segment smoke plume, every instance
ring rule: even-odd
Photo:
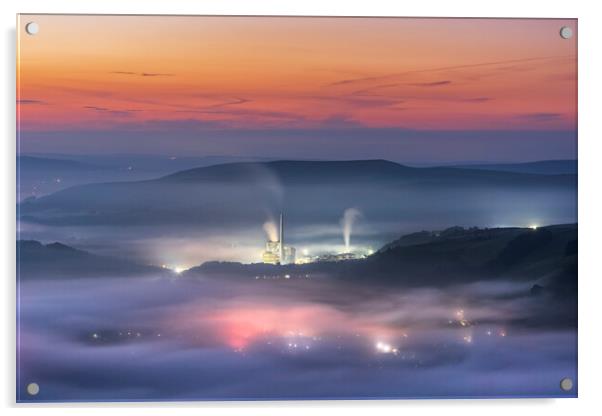
[[[279,237],[278,228],[276,224],[272,221],[268,221],[263,224],[263,228],[266,233],[269,240],[273,242],[278,241]]]
[[[344,212],[340,222],[343,230],[343,234],[345,246],[345,251],[348,252],[350,251],[350,239],[354,222],[362,215],[360,211],[356,208],[347,208]]]

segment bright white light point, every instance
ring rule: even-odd
[[[186,268],[179,266],[175,266],[177,267],[173,267],[175,268],[173,269],[175,273],[179,274],[186,270]]]
[[[302,251],[302,253],[304,256],[308,256],[309,254],[309,250],[306,248],[305,247]]]
[[[287,279],[290,279],[290,275],[288,274],[287,273],[284,277]]]
[[[538,225],[534,224],[535,225],[530,225],[529,228],[533,230],[537,230],[538,229]]]
[[[388,354],[390,353],[397,354],[398,350],[398,349],[393,347],[389,344],[382,342],[377,342],[375,345],[377,352]]]
[[[92,336],[92,338],[96,339],[100,337],[99,336],[97,333],[93,333]]]
[[[463,338],[466,343],[472,343],[472,336],[466,336]]]

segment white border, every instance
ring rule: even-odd
[[[108,411],[116,415],[142,414],[148,415],[209,413],[213,414],[236,415],[243,413],[253,415],[307,414],[328,415],[337,412],[358,415],[376,411],[384,415],[418,411],[424,414],[469,415],[486,413],[490,416],[529,411],[548,415],[587,414],[598,407],[601,345],[600,327],[602,286],[598,258],[602,204],[601,180],[602,176],[600,113],[600,75],[602,71],[599,41],[602,37],[601,13],[595,1],[541,1],[509,0],[494,2],[461,0],[447,1],[424,0],[411,2],[371,0],[367,1],[285,0],[219,0],[211,1],[161,0],[111,0],[80,2],[65,0],[23,0],[15,2],[1,1],[2,41],[3,53],[0,67],[3,93],[0,115],[4,129],[2,155],[3,159],[1,184],[3,245],[1,250],[3,270],[2,312],[0,344],[2,349],[0,387],[1,405],[9,408],[6,414],[29,414],[43,411],[45,415],[82,414],[104,414]],[[15,13],[57,13],[197,14],[282,15],[410,16],[497,17],[550,17],[579,19],[579,263],[580,276],[579,299],[579,399],[537,400],[460,400],[379,402],[375,401],[198,403],[133,404],[15,405],[15,283],[15,53]]]

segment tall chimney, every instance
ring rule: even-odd
[[[280,224],[279,235],[280,249],[279,253],[280,259],[280,264],[284,264],[284,239],[283,218],[283,214],[281,211],[280,216]]]

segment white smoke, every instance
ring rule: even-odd
[[[277,225],[272,221],[268,221],[263,224],[263,228],[266,233],[268,238],[270,242],[275,242],[279,240],[279,234]]]
[[[344,212],[340,222],[343,230],[343,234],[345,246],[345,252],[350,252],[350,239],[352,231],[353,225],[358,218],[363,214],[356,208],[347,208]]]

